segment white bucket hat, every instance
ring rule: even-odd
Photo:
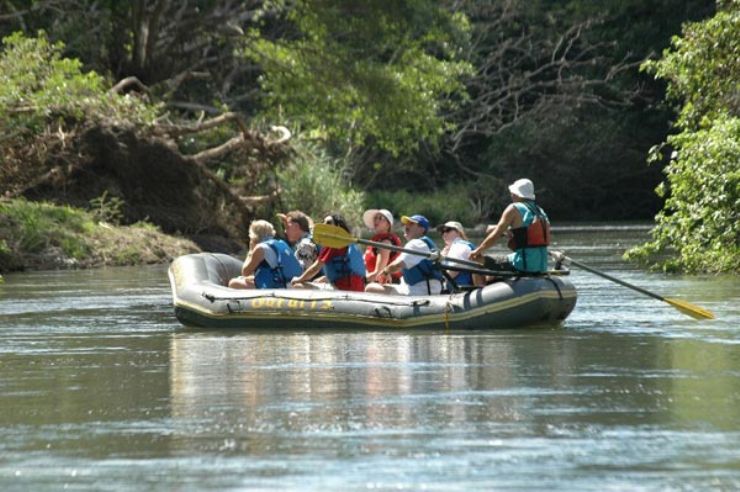
[[[519,179],[509,186],[509,191],[513,194],[525,199],[531,200],[535,200],[534,186],[531,180],[527,179]]]
[[[374,230],[374,218],[378,213],[387,219],[391,227],[393,226],[393,218],[392,214],[389,210],[385,209],[367,209],[363,214],[363,221],[368,229]]]

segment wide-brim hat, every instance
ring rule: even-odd
[[[375,226],[374,225],[374,218],[378,213],[387,219],[392,228],[394,222],[392,213],[386,209],[367,209],[363,214],[363,221],[367,228],[373,230]]]
[[[510,185],[508,188],[511,193],[524,199],[535,200],[535,195],[533,182],[528,179],[519,179]]]
[[[426,230],[430,229],[430,224],[427,218],[422,215],[416,215],[409,216],[402,216],[400,221],[404,224],[413,223],[417,224]]]

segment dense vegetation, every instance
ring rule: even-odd
[[[653,232],[653,241],[630,252],[628,256],[645,260],[656,258],[663,269],[694,271],[740,271],[740,1],[725,2],[724,8],[709,20],[685,25],[682,36],[673,38],[672,48],[664,52],[662,59],[645,64],[645,69],[668,81],[668,96],[680,106],[679,117],[675,124],[678,133],[669,136],[664,146],[672,150],[668,164],[665,168],[666,179],[658,188],[659,193],[667,197],[664,209],[656,217],[657,225]],[[653,160],[661,161],[663,147],[653,148]]]
[[[498,215],[507,197],[505,183],[525,175],[535,180],[541,202],[555,219],[648,219],[662,207],[653,190],[662,178],[659,166],[645,166],[647,150],[661,140],[672,146],[689,145],[677,135],[666,139],[672,109],[661,104],[666,86],[637,69],[645,59],[665,48],[684,22],[706,19],[716,12],[713,0],[611,0],[595,4],[586,0],[442,2],[426,0],[344,2],[333,0],[253,0],[242,2],[222,0],[99,2],[92,0],[18,0],[0,14],[0,35],[6,36],[0,56],[0,139],[0,184],[6,197],[46,197],[62,203],[85,204],[105,196],[120,200],[123,223],[148,217],[170,232],[244,234],[222,225],[239,217],[272,217],[275,211],[298,206],[316,215],[340,209],[356,223],[364,206],[386,206],[399,213],[423,212],[435,220],[457,219],[471,225]],[[211,182],[192,196],[219,196],[198,208],[215,207],[190,220],[162,220],[149,205],[132,210],[141,196],[134,187],[101,185],[92,194],[70,199],[69,190],[109,150],[89,144],[98,135],[128,138],[119,148],[147,150],[130,154],[133,160],[155,153],[143,167],[193,168],[183,180]],[[682,196],[669,171],[666,217],[691,195]],[[286,125],[294,134],[287,146],[269,139],[271,124]],[[156,145],[136,145],[132,138],[160,141],[163,160]],[[154,206],[175,208],[165,191]],[[725,12],[737,11],[737,2],[725,2]],[[208,218],[228,209],[216,225]],[[733,131],[732,122],[713,132]],[[111,132],[93,130],[100,126],[117,128]]]

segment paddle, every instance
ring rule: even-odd
[[[576,261],[569,257],[559,252],[549,252],[557,260],[564,260],[582,269],[628,288],[669,304],[681,312],[696,319],[715,319],[714,314],[705,309],[682,300],[664,297],[640,287],[634,285],[588,266]]]
[[[328,224],[314,224],[313,237],[315,242],[321,245],[333,248],[341,248],[353,243],[357,243],[388,250],[406,253],[425,257],[433,261],[441,260],[468,266],[479,269],[481,268],[481,264],[471,261],[446,257],[437,252],[424,252],[401,247],[384,243],[354,237],[344,229],[340,227]]]
[[[434,261],[444,261],[456,263],[466,266],[440,265],[444,269],[454,271],[468,272],[477,274],[500,277],[540,276],[536,274],[517,272],[493,270],[487,269],[477,262],[447,257],[442,255],[438,252],[424,252],[401,247],[385,243],[371,241],[360,238],[356,238],[340,227],[328,224],[315,224],[313,231],[313,240],[321,245],[333,248],[341,248],[353,243],[357,243],[379,248],[426,257]],[[547,271],[551,275],[568,275],[568,271]]]

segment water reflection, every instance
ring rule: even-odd
[[[680,277],[644,272],[619,260],[622,251],[639,236],[624,231],[592,233],[580,229],[559,232],[556,239],[574,258],[639,285],[703,305],[716,312],[718,320],[696,322],[668,306],[575,269],[572,279],[579,290],[579,305],[562,327],[486,332],[411,332],[407,331],[302,333],[186,331],[174,319],[164,267],[82,272],[46,272],[8,275],[0,288],[0,490],[89,489],[159,488],[176,490],[229,489],[393,490],[599,489],[740,489],[740,283],[736,277]]]

